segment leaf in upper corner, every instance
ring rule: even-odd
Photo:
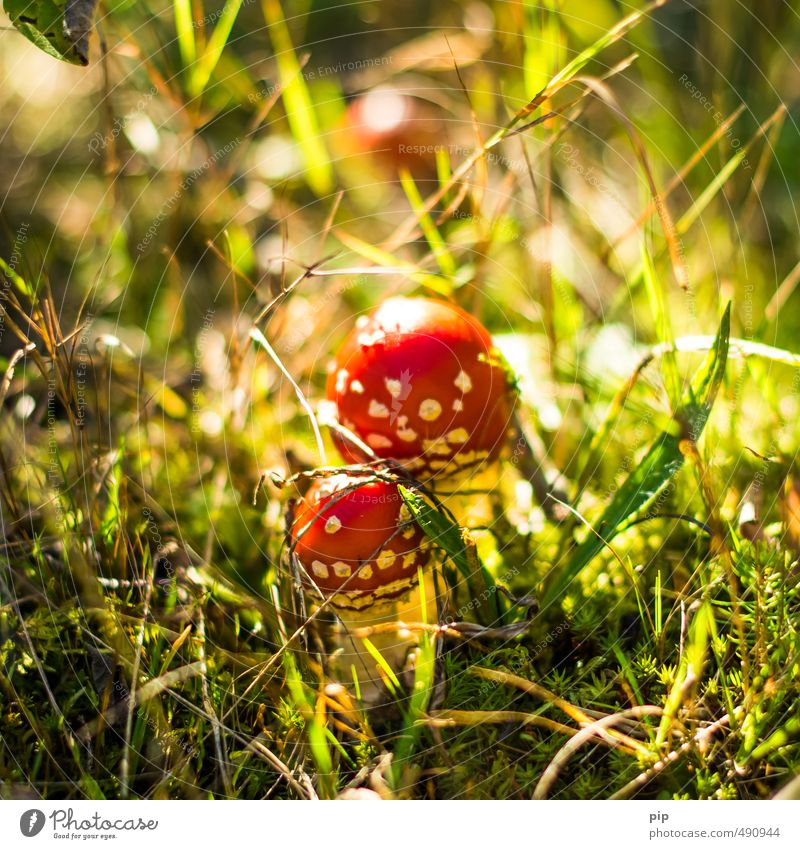
[[[708,419],[725,372],[730,336],[730,303],[724,314],[714,343],[703,364],[694,377],[675,415],[677,425],[676,432],[663,432],[652,445],[633,473],[622,484],[601,517],[595,533],[590,532],[572,553],[565,567],[548,584],[541,600],[543,608],[560,596],[567,587],[621,529],[650,504],[660,494],[683,464],[684,456],[681,450],[681,442],[688,439],[694,442],[698,441]]]
[[[89,36],[93,27],[97,0],[3,0],[3,7],[17,30],[40,49],[49,55],[68,62],[85,66],[88,64]]]

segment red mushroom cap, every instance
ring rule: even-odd
[[[334,144],[343,156],[369,154],[372,163],[382,163],[395,171],[399,167],[404,167],[421,176],[435,174],[435,151],[445,147],[442,135],[442,116],[431,104],[395,88],[383,86],[372,90],[354,99],[347,109],[342,125],[342,131],[334,135]]]
[[[333,596],[331,604],[361,610],[383,600],[401,595],[418,581],[417,567],[426,565],[431,555],[423,533],[413,520],[395,483],[341,474],[315,481],[296,509],[291,534],[291,541],[296,555],[305,570],[309,587],[314,586],[326,597]]]
[[[336,404],[339,420],[370,446],[378,456],[395,459],[419,477],[453,474],[496,455],[505,441],[513,400],[506,371],[498,362],[489,332],[474,318],[455,305],[433,299],[395,297],[384,302],[371,314],[360,318],[338,352],[327,382],[327,398]],[[354,463],[361,460],[345,442],[337,441],[344,458]]]

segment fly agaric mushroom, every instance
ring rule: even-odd
[[[295,554],[305,570],[308,584],[330,600],[333,607],[364,610],[379,602],[399,597],[417,582],[417,568],[426,565],[430,555],[423,533],[413,521],[396,484],[382,480],[360,478],[340,474],[315,481],[296,510],[292,530],[292,543]]]
[[[348,106],[340,131],[334,134],[334,145],[342,157],[356,156],[361,168],[364,168],[362,154],[368,154],[371,163],[390,167],[395,173],[398,168],[405,168],[421,178],[435,173],[435,151],[443,147],[442,131],[443,119],[438,110],[429,103],[390,87],[380,87],[359,96]]]
[[[489,333],[477,320],[453,304],[433,299],[396,297],[383,302],[372,314],[360,317],[340,349],[327,379],[327,398],[336,405],[339,421],[373,449],[379,457],[394,459],[421,479],[457,473],[498,455],[509,427],[513,398],[506,371],[499,361]],[[335,436],[340,451],[350,463],[363,460],[349,444]]]
[[[296,509],[290,534],[292,549],[303,570],[303,581],[316,600],[327,599],[337,614],[347,640],[336,658],[344,678],[351,679],[351,665],[357,674],[362,701],[375,703],[382,692],[382,672],[360,639],[352,634],[354,628],[400,621],[426,621],[434,610],[435,596],[429,569],[426,574],[425,609],[421,609],[422,601],[412,597],[411,589],[418,583],[419,568],[427,565],[432,554],[418,525],[414,523],[395,483],[340,474],[315,481]],[[418,645],[412,634],[402,627],[388,629],[369,638],[392,667],[401,669],[410,649]]]

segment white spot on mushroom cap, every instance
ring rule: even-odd
[[[452,452],[452,447],[447,444],[444,438],[439,438],[435,439],[423,439],[422,443],[424,452],[440,456],[449,456]]]
[[[385,334],[383,330],[379,328],[371,331],[367,330],[362,332],[358,335],[358,344],[364,347],[370,347],[373,345],[383,342],[385,338]]]
[[[313,574],[317,577],[325,579],[329,577],[328,569],[325,563],[318,560],[314,560],[311,565]]]
[[[454,380],[454,385],[464,393],[468,393],[473,387],[472,380],[468,373],[462,369]]]
[[[348,486],[352,483],[352,479],[343,474],[338,474],[321,480],[314,493],[314,501],[319,502],[338,491]]]
[[[392,549],[385,549],[380,552],[376,560],[379,570],[385,570],[391,568],[395,563],[397,555]]]
[[[361,567],[358,572],[358,577],[364,580],[370,580],[373,575],[373,570],[371,566],[367,564]]]
[[[391,448],[392,444],[391,440],[381,434],[371,433],[366,436],[366,441],[369,446],[376,449]]]
[[[397,429],[397,436],[402,440],[408,442],[414,442],[418,437],[418,433],[414,429],[399,425]]]
[[[393,398],[398,399],[402,391],[402,383],[400,380],[389,378],[385,378],[385,384],[389,393]]]
[[[448,442],[459,444],[465,443],[469,438],[469,432],[464,428],[457,428],[448,432],[445,437]]]
[[[362,315],[357,318],[355,324],[356,328],[362,329],[368,324],[369,320],[368,316]]]
[[[348,372],[344,369],[340,369],[337,375],[336,383],[335,388],[337,393],[343,393],[345,392],[347,380],[349,376]]]
[[[419,417],[426,421],[434,421],[441,415],[442,409],[441,404],[435,399],[429,398],[422,401],[419,408]]]
[[[380,418],[389,418],[390,412],[387,406],[379,402],[375,399],[372,399],[369,404],[368,413],[371,417]]]
[[[325,532],[329,534],[334,534],[340,530],[342,526],[342,521],[335,515],[328,518],[325,524]]]
[[[383,599],[390,598],[400,595],[407,591],[416,582],[416,573],[413,571],[395,580],[377,587],[369,592],[359,589],[337,592],[332,597],[332,602],[335,606],[355,610],[366,610]]]
[[[463,401],[460,399],[455,399],[452,405],[452,409],[457,412],[463,411],[464,407]]]
[[[403,568],[409,568],[413,566],[415,562],[416,558],[416,552],[412,551],[407,554],[403,557]]]
[[[404,441],[409,442],[415,441],[418,437],[417,433],[414,429],[407,427],[408,417],[404,415],[402,416],[398,416],[397,421],[397,436]]]
[[[454,459],[458,465],[468,465],[486,459],[489,455],[489,451],[485,450],[474,450],[457,452]]]
[[[355,379],[350,382],[350,389],[353,393],[358,394],[364,394],[364,387],[360,380]]]
[[[338,561],[334,563],[333,562],[332,567],[334,572],[337,577],[344,578],[351,576],[351,568],[348,564]]]

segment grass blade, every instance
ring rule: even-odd
[[[424,726],[421,722],[427,709],[433,690],[435,670],[436,646],[433,636],[429,633],[421,633],[415,662],[414,685],[404,717],[404,726],[395,748],[395,755],[393,765],[393,782],[395,789],[401,789],[404,774],[408,769],[410,760],[417,745],[421,731]],[[419,582],[419,590],[421,597],[421,608],[425,611],[424,582],[420,569]]]
[[[376,646],[372,642],[369,638],[365,637],[362,640],[365,647],[378,666],[386,676],[386,683],[392,694],[395,698],[401,689],[400,681],[392,667]]]
[[[306,693],[306,686],[290,652],[283,654],[283,663],[287,684],[294,706],[304,719],[309,748],[317,770],[318,793],[322,799],[332,799],[336,796],[337,777],[328,743],[327,728],[324,721],[324,716],[315,711]]]
[[[52,0],[3,0],[3,8],[17,30],[41,50],[53,57],[74,64],[88,66],[88,33],[92,26],[96,4],[88,3],[75,21],[76,9],[63,2]]]
[[[654,263],[643,241],[642,251],[643,277],[655,323],[659,343],[668,346],[669,350],[661,359],[662,372],[666,389],[673,409],[679,404],[681,391],[681,382],[678,370],[674,348],[674,338],[663,289],[656,273]]]
[[[546,582],[542,603],[543,608],[559,597],[568,586],[620,530],[628,520],[634,517],[656,498],[683,464],[684,456],[681,450],[681,442],[686,439],[698,440],[708,419],[725,371],[730,335],[730,303],[725,311],[712,349],[694,378],[675,417],[680,427],[678,433],[661,433],[634,472],[625,480],[602,515],[596,532],[590,533],[572,553],[565,567]]]
[[[596,41],[582,52],[551,79],[545,92],[556,89],[573,78],[577,74],[594,58],[606,48],[626,35],[644,17],[665,4],[668,0],[655,0],[644,8],[629,15],[605,33]]]
[[[173,7],[178,45],[183,66],[191,72],[197,57],[196,44],[191,5],[191,0],[173,0]]]
[[[461,573],[467,579],[471,577],[471,570],[461,529],[458,525],[429,505],[421,495],[401,485],[399,490],[402,497],[413,517],[428,537],[447,554]]]
[[[190,79],[190,91],[195,97],[203,93],[214,70],[219,62],[223,51],[227,43],[235,21],[244,0],[227,0],[212,34],[200,58],[192,68]]]
[[[0,257],[0,269],[14,284],[19,291],[25,296],[30,299],[32,303],[35,303],[36,294],[34,289],[10,266]]]
[[[335,230],[335,236],[349,249],[380,267],[394,270],[398,273],[405,273],[415,282],[428,288],[437,294],[448,296],[452,295],[452,285],[444,278],[435,276],[419,270],[416,265],[399,259],[387,251],[381,249],[343,231]],[[337,270],[336,273],[345,273]]]
[[[454,276],[456,272],[456,263],[449,251],[445,242],[431,218],[428,212],[424,211],[424,202],[410,173],[403,168],[400,173],[401,184],[413,210],[418,216],[419,223],[422,230],[440,269],[445,276],[450,277]]]
[[[446,515],[433,507],[420,495],[401,485],[397,488],[414,519],[429,539],[449,557],[469,587],[474,598],[495,599],[490,610],[486,611],[486,604],[479,604],[476,610],[477,618],[484,624],[495,624],[499,618],[504,623],[505,607],[503,597],[497,592],[493,577],[476,555],[473,545],[459,526]]]
[[[772,114],[758,129],[751,139],[736,152],[676,224],[676,232],[681,235],[685,234],[700,216],[711,201],[721,190],[746,157],[750,149],[757,139],[767,132],[771,125],[783,116],[786,110],[785,104],[781,104]]]
[[[714,617],[710,603],[706,600],[695,615],[690,626],[689,638],[679,672],[667,698],[663,714],[656,737],[656,745],[663,745],[667,739],[670,728],[682,703],[685,701],[692,686],[701,680],[709,642],[715,631]]]
[[[287,118],[293,135],[300,148],[304,162],[306,179],[311,189],[320,197],[332,192],[334,183],[332,167],[318,124],[312,101],[298,61],[279,0],[263,0],[262,6],[265,19],[268,24],[282,86],[282,94]]]

